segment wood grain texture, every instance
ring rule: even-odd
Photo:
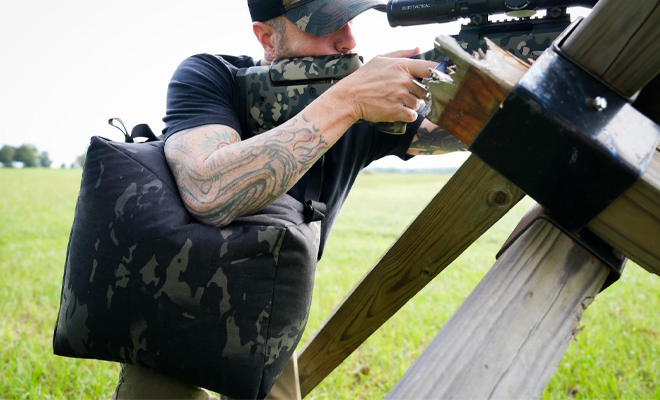
[[[419,358],[389,393],[387,399],[426,399],[539,398],[570,342],[578,331],[578,325],[584,311],[597,294],[609,272],[607,267],[546,221],[536,221],[498,260],[494,266]]]
[[[435,79],[425,80],[432,96],[431,113],[426,117],[466,144],[470,145],[514,86],[530,66],[486,40],[489,49],[485,55],[481,54],[470,55],[450,36],[438,36],[435,41],[436,48],[449,57],[455,65],[454,72],[449,75],[434,72]]]
[[[448,103],[439,119],[436,121],[436,125],[440,126],[467,145],[471,144],[489,119],[493,115],[510,91],[512,87],[502,87],[491,80],[488,75],[476,68],[470,68],[466,74],[459,89],[460,96],[456,96],[453,100]]]
[[[589,229],[622,253],[650,272],[660,276],[660,149],[658,149],[653,159],[640,180],[636,183],[588,224]]]
[[[660,0],[651,0],[632,3],[623,1],[601,0],[592,11],[590,16],[584,20],[562,46],[562,50],[571,58],[627,96],[633,95],[656,77],[660,69]],[[589,229],[651,273],[660,275],[660,151],[656,151],[650,164],[641,179],[588,224]],[[647,113],[658,109],[658,104],[646,104],[643,108]],[[635,132],[630,132],[630,140],[634,140]]]
[[[589,17],[585,19],[567,39],[561,49],[572,59],[628,97],[632,96],[648,83],[660,70],[660,0],[648,0],[631,2],[618,0],[600,0],[593,9]]]
[[[375,331],[497,221],[524,196],[521,191],[477,158],[472,155],[402,235],[349,295],[306,346],[298,359],[302,395],[305,396]]]

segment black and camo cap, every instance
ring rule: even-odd
[[[248,4],[253,21],[263,22],[276,17],[282,15],[303,31],[318,36],[328,35],[336,31],[358,15],[371,8],[381,11],[386,11],[384,0],[296,0],[292,1],[276,0],[248,0]]]

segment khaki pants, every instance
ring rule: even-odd
[[[148,368],[127,364],[121,364],[120,376],[118,385],[112,397],[113,400],[124,399],[192,399],[215,400],[228,400],[229,398],[221,395],[219,397],[206,390],[194,385],[190,384]]]
[[[112,397],[113,400],[139,399],[187,399],[220,400],[232,400],[224,395],[216,396],[210,392],[197,386],[190,384],[148,368],[127,364],[121,364],[119,383]],[[301,393],[298,375],[297,356],[295,351],[283,372],[266,398],[268,400],[301,400]]]

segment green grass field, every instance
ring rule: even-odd
[[[79,170],[18,170],[0,169],[0,178],[0,340],[0,399],[41,398],[94,399],[109,398],[116,384],[119,366],[106,362],[60,358],[52,354],[52,333],[58,310],[64,259],[81,174]],[[609,399],[660,399],[660,322],[654,311],[660,308],[660,278],[649,274],[634,264],[628,263],[622,279],[599,296],[585,314],[581,324],[585,328],[571,345],[544,393],[544,398]],[[403,374],[492,265],[495,254],[531,202],[527,198],[469,249],[374,335],[307,397],[317,399],[381,399]],[[323,261],[318,265],[313,306],[301,348],[358,281],[445,183],[449,177],[437,175],[398,175],[362,174],[358,180],[330,237]]]

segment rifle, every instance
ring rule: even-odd
[[[484,36],[524,61],[535,60],[570,24],[570,16],[566,11],[567,7],[580,6],[593,7],[598,0],[389,0],[386,9],[388,21],[391,27],[451,22],[463,18],[468,18],[469,22],[461,27],[459,34],[453,36],[468,52],[486,51]],[[340,79],[344,78],[362,66],[364,61],[356,54],[307,57],[276,60],[269,66],[256,66],[239,70],[236,76],[240,94],[241,113],[239,117],[244,131],[251,135],[262,133],[282,124],[297,114]],[[439,69],[444,71],[449,61],[442,53],[435,49],[414,57],[439,62]],[[400,134],[405,132],[406,122],[374,124],[376,128],[387,133]],[[515,19],[493,22],[488,20],[489,15],[504,13]],[[538,11],[545,9],[547,14],[541,18],[532,18]]]

